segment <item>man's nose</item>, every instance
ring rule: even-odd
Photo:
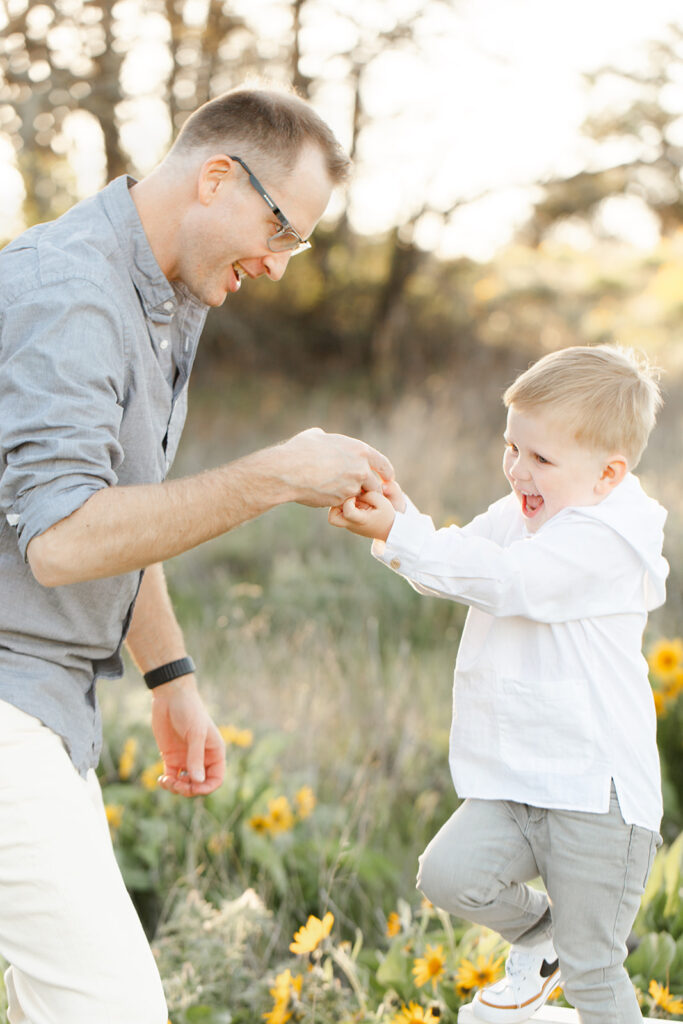
[[[278,281],[282,278],[284,274],[291,256],[291,252],[283,251],[282,252],[270,253],[263,259],[263,264],[270,279],[274,281]]]

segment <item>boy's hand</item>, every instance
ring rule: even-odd
[[[394,521],[396,511],[390,499],[377,491],[368,491],[357,497],[348,498],[342,505],[330,508],[327,518],[331,525],[344,528],[361,536],[386,541]]]
[[[383,483],[382,487],[382,491],[385,497],[388,498],[395,510],[399,512],[404,513],[406,509],[406,498],[399,485],[394,479]]]

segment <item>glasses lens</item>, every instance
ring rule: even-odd
[[[268,243],[271,250],[276,252],[285,251],[297,248],[303,241],[294,230],[290,228],[283,228],[268,239]]]

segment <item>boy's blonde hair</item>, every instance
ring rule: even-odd
[[[659,386],[659,370],[649,365],[646,357],[631,349],[606,345],[593,347],[574,346],[551,353],[543,357],[517,378],[502,396],[506,407],[513,406],[530,414],[536,409],[556,412],[573,432],[575,440],[586,447],[603,452],[625,455],[630,470],[636,466],[645,448],[662,402]]]

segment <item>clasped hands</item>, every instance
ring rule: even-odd
[[[349,497],[342,505],[330,507],[327,519],[331,525],[345,529],[358,535],[382,541],[386,541],[390,532],[397,512],[404,512],[406,507],[406,497],[395,480],[383,482],[381,491],[377,490],[362,491],[359,495]]]

